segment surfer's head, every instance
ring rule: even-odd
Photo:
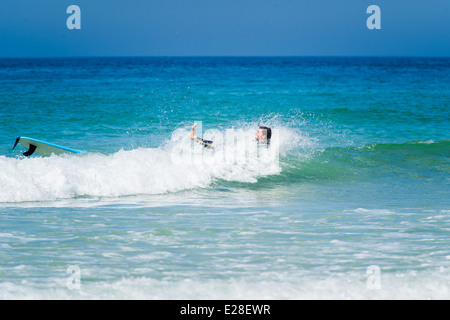
[[[270,143],[270,138],[271,140],[272,133],[270,128],[265,126],[260,126],[256,134],[256,137],[259,142],[266,142],[267,144]]]

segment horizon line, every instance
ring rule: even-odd
[[[0,57],[0,59],[75,59],[98,58],[450,58],[450,55],[435,55],[384,55],[87,55],[85,56],[82,55],[78,56],[24,56],[14,57],[10,56]]]

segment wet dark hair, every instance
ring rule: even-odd
[[[271,128],[264,126],[260,126],[259,129],[261,129],[265,130],[264,132],[267,138],[267,141],[269,144],[272,134]]]

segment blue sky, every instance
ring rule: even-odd
[[[381,56],[450,56],[450,1],[444,0],[264,0],[38,0],[2,1],[0,8],[0,57],[114,56]],[[381,7],[381,30],[370,30],[366,27],[367,7],[373,4]],[[69,30],[65,24],[69,15],[65,12],[69,5],[78,5],[81,9],[81,30]]]

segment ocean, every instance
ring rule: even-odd
[[[402,299],[450,299],[450,58],[344,57],[107,57],[101,58],[0,59],[0,299]],[[24,146],[12,148],[18,136],[26,136],[89,152],[79,155],[23,156]],[[197,135],[214,142],[214,149],[204,148],[186,137],[193,123],[198,123]],[[271,144],[258,144],[254,138],[260,124],[272,128]]]

